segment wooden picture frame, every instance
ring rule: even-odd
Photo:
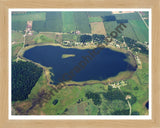
[[[108,0],[104,1],[98,1],[90,0],[92,1],[77,0],[79,1],[73,0],[74,1],[56,0],[52,1],[48,0],[37,0],[33,1],[19,0],[0,0],[0,17],[1,15],[0,24],[0,83],[1,81],[0,98],[1,103],[0,106],[0,128],[9,128],[14,127],[18,128],[37,127],[49,127],[47,128],[56,127],[68,127],[66,128],[73,127],[79,128],[84,127],[112,127],[151,127],[156,128],[160,127],[160,117],[159,119],[160,111],[160,92],[159,83],[160,85],[159,74],[160,69],[159,66],[159,50],[158,50],[160,38],[159,37],[160,32],[159,31],[159,24],[160,20],[159,13],[160,13],[159,0],[153,0],[155,1],[150,0],[146,1],[145,0],[139,1],[133,1],[121,0],[119,1],[117,0],[113,2]],[[9,97],[8,92],[9,92],[8,87],[9,72],[8,65],[9,64],[8,59],[9,56],[8,51],[9,50],[8,45],[9,39],[8,22],[9,18],[8,16],[9,8],[66,8],[121,8],[148,8],[152,9],[152,47],[152,85],[152,119],[150,120],[102,120],[104,119],[98,120],[82,120],[84,119],[78,120],[9,120],[9,116],[8,101]]]

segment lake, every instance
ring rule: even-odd
[[[114,51],[108,48],[104,48],[88,49],[83,50],[79,49],[69,48],[64,48],[57,46],[53,46],[47,45],[49,46],[37,46],[30,49],[25,52],[23,56],[28,59],[41,64],[42,65],[47,67],[51,67],[54,68],[50,71],[54,73],[54,75],[52,78],[54,82],[54,84],[58,84],[61,81],[71,80],[79,82],[81,81],[96,80],[104,80],[110,77],[116,76],[119,72],[130,70],[134,71],[137,70],[133,67],[127,62],[125,60],[127,57],[125,53]],[[65,54],[69,54],[70,56],[66,58],[61,57]]]

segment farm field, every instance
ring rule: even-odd
[[[121,32],[123,33],[118,33],[118,37],[116,38],[121,38],[122,35],[126,37],[130,37],[129,38],[143,42],[146,42],[144,41],[148,42],[148,28],[146,28],[146,27],[142,20],[129,20],[129,22],[127,23],[123,23],[128,27],[124,28],[125,29]],[[109,22],[104,22],[104,25],[107,33],[110,34],[118,25],[116,21],[111,21]]]
[[[46,13],[44,12],[27,12],[29,13],[21,14],[12,14],[12,20],[13,22],[18,21],[25,21],[26,22],[31,20],[32,21],[36,21],[34,20],[39,21],[45,21],[46,19]]]
[[[14,41],[15,42],[22,43],[24,40],[23,33],[22,32],[12,31],[12,43]]]
[[[24,32],[24,31],[26,28],[27,22],[25,21],[14,21],[16,22],[12,21],[12,30]]]
[[[32,29],[38,32],[62,32],[63,28],[63,26],[61,12],[46,12],[46,17],[45,21],[41,20],[42,21],[33,21],[33,27]]]
[[[91,29],[91,33],[93,34],[97,34],[106,35],[106,30],[105,30],[103,22],[92,22],[94,23],[90,23]]]
[[[103,11],[96,12],[92,11],[93,12],[87,12],[88,16],[91,17],[104,16],[112,15],[112,12],[110,11],[107,12]]]
[[[87,14],[88,13],[82,12],[74,12],[74,16],[76,25],[76,30],[78,30],[82,33],[90,33],[91,31],[90,25],[89,24],[89,20]]]
[[[131,25],[133,29],[134,30],[137,37],[139,41],[143,42],[147,41],[145,42],[148,42],[148,36],[149,32],[148,34],[148,28],[147,28],[142,20],[129,20],[129,22]]]
[[[76,30],[76,25],[74,19],[74,12],[62,12],[63,28],[63,32],[71,32]]]
[[[12,87],[14,93],[16,92],[11,103],[11,107],[16,111],[11,115],[56,115],[112,115],[149,115],[149,108],[145,106],[149,99],[149,45],[149,31],[140,16],[142,16],[147,24],[149,20],[149,13],[142,11],[138,13],[133,11],[128,12],[118,11],[47,11],[38,12],[24,11],[22,12],[12,12],[11,30],[11,61],[14,66],[14,70],[10,71],[15,74],[12,80],[14,79]],[[107,42],[106,38],[114,31],[117,32],[117,36],[111,42]],[[119,33],[116,28],[122,23],[127,26],[119,29],[122,31]],[[26,21],[33,21],[32,26]],[[102,51],[100,45],[102,45],[104,49]],[[24,96],[19,96],[23,93],[24,91]]]
[[[89,17],[89,23],[96,22],[102,22],[102,18],[100,17]]]
[[[141,20],[141,18],[138,13],[139,12],[134,12],[136,13],[128,13],[118,14],[114,14],[114,16],[115,16],[117,20],[123,19],[134,20]]]

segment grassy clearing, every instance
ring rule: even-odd
[[[12,31],[12,43],[13,41],[21,43],[24,41],[23,33],[22,32]]]
[[[28,12],[24,14],[12,14],[12,20],[13,22],[18,21],[30,21],[28,20],[35,21],[44,21],[46,19],[45,15],[46,17],[46,13],[44,12]]]
[[[51,42],[55,43],[55,40],[47,37],[48,36],[42,35],[44,34],[40,34],[33,39],[35,42],[36,43],[40,43]]]
[[[87,91],[100,92],[105,92],[104,87],[104,85],[100,84],[93,84],[95,85],[90,85],[81,87],[79,86],[75,86],[67,87],[67,86],[61,89],[58,93],[54,93],[55,95],[56,96],[52,96],[51,100],[47,103],[46,103],[44,107],[42,108],[45,113],[51,115],[51,114],[55,115],[64,114],[65,109],[67,108],[68,110],[69,111],[65,114],[73,114],[75,115],[79,113],[80,109],[83,109],[83,113],[81,110],[81,114],[92,114],[96,114],[98,109],[96,105],[94,105],[92,101],[88,100],[85,96],[85,94]],[[76,102],[80,99],[84,102],[80,102],[84,104],[79,108],[78,106],[80,105]],[[55,105],[54,106],[52,102],[56,99],[58,99],[58,103]],[[87,109],[88,106],[89,112],[86,112],[85,109]],[[89,103],[91,105],[88,105],[88,101]],[[87,101],[87,105],[86,103]]]
[[[86,12],[74,12],[74,17],[76,25],[76,30],[78,30],[82,33],[90,33],[91,31],[89,24],[89,22],[88,17]]]
[[[78,40],[80,37],[80,35],[68,34],[63,34],[62,37],[63,41],[78,41]]]
[[[63,26],[63,32],[71,32],[76,30],[76,25],[74,19],[74,12],[62,12],[62,16]]]
[[[102,22],[103,21],[101,17],[89,17],[89,23],[96,22]]]

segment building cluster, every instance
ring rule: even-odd
[[[127,85],[127,82],[122,80],[122,81],[112,83],[109,85],[113,87],[111,88],[119,88]]]

